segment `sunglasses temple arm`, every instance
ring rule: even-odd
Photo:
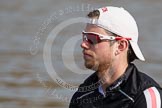
[[[115,37],[115,40],[121,40],[122,39],[131,40],[131,38],[127,38],[121,37]]]

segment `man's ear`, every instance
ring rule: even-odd
[[[121,52],[127,49],[128,49],[128,44],[129,44],[127,40],[126,39],[122,39],[118,41],[118,51]]]

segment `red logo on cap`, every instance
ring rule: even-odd
[[[109,8],[105,7],[103,8],[102,9],[103,13],[104,12],[108,11],[108,9]]]

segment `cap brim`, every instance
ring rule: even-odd
[[[139,60],[144,61],[145,61],[145,59],[137,43],[135,42],[130,41],[131,46],[135,54]]]

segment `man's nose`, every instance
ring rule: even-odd
[[[86,40],[82,41],[81,46],[80,44],[81,48],[85,49],[89,49],[90,47],[90,43],[88,43]]]

